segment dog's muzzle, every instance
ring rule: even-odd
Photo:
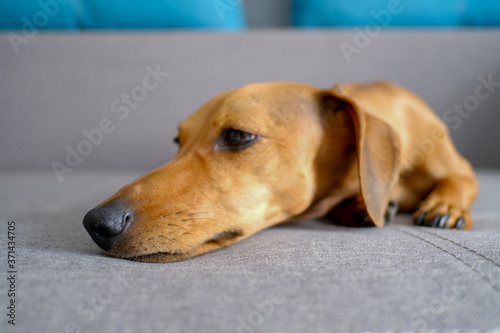
[[[89,211],[85,216],[83,220],[84,226],[96,244],[104,250],[106,251],[110,250],[114,242],[118,237],[133,221],[133,210],[122,200],[113,200],[113,201],[97,207]]]

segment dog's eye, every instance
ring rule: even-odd
[[[249,133],[239,130],[233,129],[229,129],[223,134],[222,141],[222,146],[231,150],[238,150],[246,148],[250,145],[256,140],[257,136],[256,134]]]

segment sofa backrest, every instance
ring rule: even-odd
[[[293,31],[257,31],[235,34],[181,32],[171,33],[95,34],[43,34],[39,32],[30,37],[19,32],[0,34],[0,169],[27,169],[50,170],[58,163],[76,172],[81,169],[151,169],[168,161],[175,155],[177,147],[172,143],[178,124],[210,98],[221,92],[254,82],[279,81],[295,81],[325,88],[339,82],[357,81],[390,80],[417,92],[447,123],[458,150],[479,167],[500,167],[500,160],[497,145],[500,141],[500,132],[497,127],[500,122],[500,31],[423,32],[407,31],[375,33],[360,27],[354,30],[297,32]]]

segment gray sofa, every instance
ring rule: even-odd
[[[500,31],[388,31],[370,38],[369,44],[357,47],[355,30],[340,31],[255,31],[242,34],[178,33],[94,34],[40,34],[21,45],[15,54],[7,34],[0,35],[0,207],[2,263],[6,276],[15,275],[14,284],[6,278],[0,279],[1,332],[500,332],[500,156],[497,145],[500,140],[500,88],[484,81],[500,82]],[[123,185],[174,157],[176,149],[173,143],[177,124],[213,95],[252,82],[275,81],[296,81],[324,88],[345,81],[368,81],[387,78],[420,94],[447,123],[459,151],[474,163],[482,188],[472,213],[475,225],[471,232],[414,227],[409,216],[400,215],[386,228],[353,229],[335,226],[321,220],[279,226],[265,230],[236,245],[179,263],[165,264],[144,264],[108,257],[96,246],[81,225],[84,214]],[[15,273],[7,273],[8,221],[15,221]],[[91,141],[87,136],[95,129],[102,129],[102,119],[108,119],[108,129]],[[16,326],[8,324],[10,299],[15,299]],[[347,57],[341,46],[349,44],[359,50]],[[479,85],[491,93],[485,99],[476,96]],[[153,78],[145,90],[144,78],[149,74]],[[14,286],[16,297],[6,296]],[[452,110],[463,105],[462,115]]]

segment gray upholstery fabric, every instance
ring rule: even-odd
[[[352,229],[334,226],[320,221],[284,225],[265,230],[233,246],[182,262],[169,264],[138,263],[104,256],[83,229],[81,222],[86,211],[126,183],[139,176],[138,172],[117,173],[93,171],[80,173],[60,184],[50,173],[5,173],[0,176],[0,218],[4,235],[7,220],[16,220],[18,273],[17,324],[15,328],[9,327],[3,314],[0,326],[2,332],[384,332],[496,332],[500,329],[500,207],[498,203],[500,171],[484,171],[480,173],[482,191],[473,211],[475,226],[471,232],[413,227],[408,216],[399,216],[394,223],[381,229]],[[2,307],[5,311],[7,280],[2,278],[0,284]],[[6,247],[6,237],[2,236],[0,242],[2,252]]]

